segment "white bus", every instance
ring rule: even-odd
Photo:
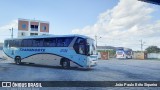
[[[43,35],[39,36],[33,36],[25,37],[10,39],[6,39],[4,42],[3,50],[9,60],[13,60],[16,64],[28,63],[32,63],[46,65],[51,65],[58,66],[60,65],[64,68],[69,68],[70,66],[75,65],[86,68],[89,68],[97,65],[97,59],[95,43],[93,39],[86,36],[80,35]]]
[[[116,58],[121,59],[132,59],[133,55],[133,53],[132,49],[124,48],[118,48],[116,51]]]

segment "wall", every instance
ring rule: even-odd
[[[134,59],[138,59],[143,60],[147,58],[147,54],[143,52],[134,52],[133,57]]]
[[[109,58],[109,52],[100,52],[101,58],[101,60],[108,60]]]
[[[147,58],[151,58],[160,59],[160,53],[148,53],[148,54]]]

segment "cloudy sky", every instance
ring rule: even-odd
[[[131,48],[135,50],[140,50],[140,40],[142,40],[144,44],[144,49],[151,45],[155,45],[160,47],[160,6],[143,2],[136,0],[47,0],[43,1],[35,0],[3,0],[0,4],[0,12],[1,10],[0,19],[0,43],[6,38],[10,38],[11,33],[9,30],[12,26],[14,29],[14,37],[18,36],[17,35],[17,18],[33,19],[45,21],[50,21],[50,34],[62,34],[60,35],[67,34],[80,34],[89,36],[93,38],[97,35],[98,39],[98,45],[114,46],[121,47],[126,47]]]

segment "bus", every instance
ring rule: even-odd
[[[116,58],[121,59],[132,59],[133,55],[133,53],[132,49],[126,48],[117,48],[116,53]]]
[[[69,68],[72,66],[76,66],[85,68],[89,68],[97,65],[97,55],[95,43],[94,39],[91,38],[86,36],[80,35],[42,35],[38,36],[30,36],[17,38],[9,39],[4,40],[4,43],[3,50],[8,59],[8,60],[12,60],[15,64],[32,63],[36,64],[47,65],[61,66],[64,68]]]

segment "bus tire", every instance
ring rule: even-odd
[[[15,59],[15,63],[18,65],[22,64],[21,63],[21,57],[20,56],[16,56]]]
[[[70,68],[70,61],[67,59],[62,59],[61,64],[62,68],[66,68],[64,69]]]

